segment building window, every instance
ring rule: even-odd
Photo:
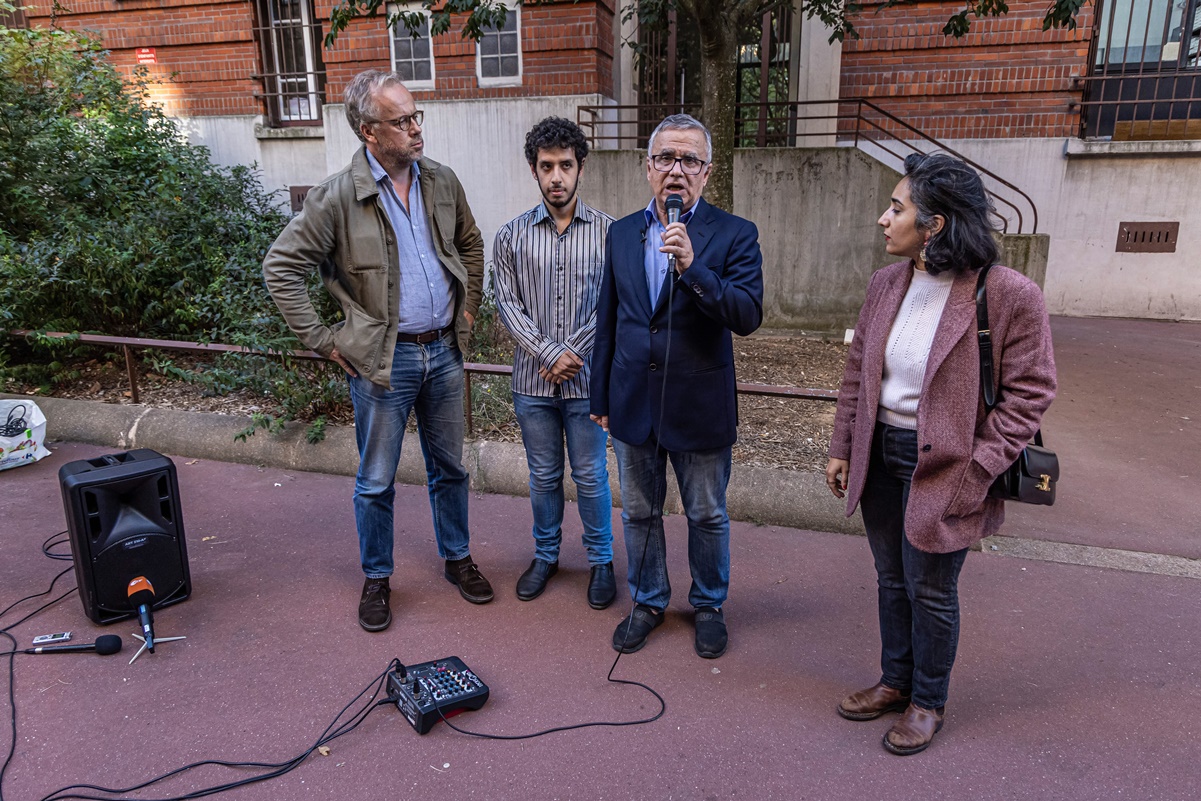
[[[264,102],[271,125],[309,125],[320,122],[325,78],[325,71],[320,55],[321,24],[314,24],[312,0],[256,0],[257,33],[263,67]]]
[[[410,30],[404,19],[397,19],[390,31],[390,38],[392,65],[393,70],[400,75],[408,89],[435,89],[435,72],[430,27],[430,13],[418,4],[408,6],[393,6],[389,8],[390,14],[405,12],[420,19],[414,31]]]
[[[1084,136],[1121,140],[1201,138],[1201,60],[1198,53],[1201,40],[1201,0],[1102,0],[1098,14],[1097,33],[1091,54],[1084,101]]]
[[[504,23],[500,27],[487,30],[477,44],[477,74],[480,86],[500,86],[519,85],[521,81],[520,10],[516,8],[508,8]]]

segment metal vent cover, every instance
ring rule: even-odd
[[[1176,222],[1120,222],[1115,252],[1160,253],[1175,253],[1180,224]]]
[[[293,213],[299,213],[303,208],[304,201],[308,192],[313,187],[310,185],[293,185],[289,187],[290,206]]]

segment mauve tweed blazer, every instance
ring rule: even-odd
[[[1041,418],[1056,394],[1056,375],[1048,317],[1040,287],[1012,269],[995,265],[988,275],[987,292],[998,403],[987,416],[981,395],[975,300],[976,271],[956,276],[932,343],[917,412],[918,458],[904,520],[905,535],[915,547],[926,552],[945,553],[961,549],[998,530],[1004,519],[1003,502],[986,496],[993,479],[1011,465],[1039,428]],[[854,334],[840,391],[829,456],[850,461],[846,513],[851,516],[863,494],[880,394],[885,349],[890,329],[913,276],[911,261],[890,264],[872,275]]]

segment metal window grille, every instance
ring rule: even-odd
[[[433,85],[434,69],[429,17],[423,14],[423,22],[414,34],[402,23],[398,23],[393,27],[391,37],[393,70],[399,74],[405,83]]]
[[[325,68],[320,56],[321,24],[314,21],[313,0],[256,0],[257,25],[255,31],[259,42],[262,65],[263,98],[267,116],[273,126],[310,125],[321,121],[321,107],[324,101]]]
[[[1089,75],[1083,79],[1085,86],[1081,133],[1087,137],[1129,140],[1201,138],[1201,0],[1102,0],[1089,60]]]
[[[508,9],[504,24],[500,27],[486,31],[478,44],[480,75],[481,79],[515,77],[520,75],[519,9]]]

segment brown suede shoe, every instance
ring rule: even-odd
[[[837,708],[838,714],[849,720],[860,721],[872,720],[892,711],[903,712],[909,704],[910,698],[908,694],[879,683],[873,687],[853,693],[842,701]]]
[[[901,717],[884,736],[883,745],[890,752],[899,755],[910,755],[923,751],[928,747],[936,733],[941,730],[944,720],[944,708],[931,710],[910,704]]]

